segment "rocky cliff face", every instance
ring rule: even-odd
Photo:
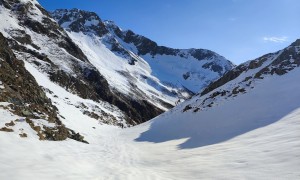
[[[14,54],[9,47],[7,42],[1,33],[0,35],[0,52],[1,64],[0,68],[1,78],[1,102],[7,102],[12,103],[16,106],[12,109],[15,109],[18,115],[22,115],[32,117],[34,117],[34,112],[30,111],[34,109],[35,113],[39,113],[49,116],[49,121],[54,122],[58,121],[56,114],[54,106],[52,106],[51,101],[46,96],[44,92],[41,87],[39,87],[33,76],[25,69],[23,61],[17,60]],[[30,104],[27,109],[26,104]],[[30,107],[33,106],[34,108]]]

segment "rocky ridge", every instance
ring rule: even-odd
[[[189,103],[183,108],[183,112],[190,111],[199,112],[206,109],[214,106],[218,106],[224,99],[233,99],[237,96],[239,96],[248,92],[255,88],[256,84],[261,82],[266,78],[273,76],[282,76],[300,66],[300,44],[299,38],[288,47],[274,53],[270,53],[262,56],[259,58],[244,63],[236,67],[214,82],[197,95],[199,99],[195,102],[190,104]]]

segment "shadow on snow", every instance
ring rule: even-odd
[[[281,97],[275,96],[275,92],[273,97],[265,98],[260,94],[255,98],[251,98],[251,96],[243,96],[219,106],[214,107],[209,110],[195,113],[191,112],[173,111],[168,112],[152,120],[150,127],[148,130],[140,134],[136,141],[141,142],[145,141],[148,142],[158,143],[186,138],[189,138],[183,143],[178,145],[178,149],[187,149],[201,147],[223,142],[253,130],[269,125],[278,121],[296,109],[300,107],[300,97],[299,93],[295,96],[293,95],[289,96],[289,93],[281,94]]]

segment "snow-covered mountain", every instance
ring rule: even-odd
[[[67,34],[49,15],[35,0],[9,1],[1,1],[0,14],[1,20],[0,31],[8,41],[10,47],[17,59],[24,61],[26,69],[34,76],[40,86],[42,86],[48,98],[51,98],[55,106],[59,109],[57,100],[61,100],[63,104],[68,104],[77,107],[79,111],[87,116],[91,116],[100,121],[106,123],[120,125],[134,124],[144,117],[145,119],[150,118],[162,112],[162,111],[146,103],[134,101],[130,102],[126,102],[121,96],[113,93],[110,89],[106,80],[92,64],[88,60],[82,51],[70,38]],[[138,113],[133,106],[134,103],[140,106],[141,109],[154,108],[153,112],[148,112],[144,114]],[[73,99],[66,95],[71,93],[75,95]],[[59,89],[52,89],[58,85],[63,88]],[[63,119],[62,115],[57,117]],[[31,111],[35,111],[32,107]],[[8,103],[15,103],[10,101]]]
[[[223,57],[211,51],[203,49],[175,49],[162,46],[158,46],[155,42],[143,36],[136,34],[130,30],[125,31],[120,28],[111,21],[102,21],[97,14],[77,9],[65,10],[67,9],[61,9],[50,13],[62,27],[67,30],[70,37],[81,47],[88,58],[100,71],[108,80],[112,87],[116,87],[119,91],[128,93],[134,89],[138,89],[153,96],[157,93],[166,96],[185,98],[194,93],[198,92],[212,82],[233,68],[233,64]],[[152,88],[158,90],[151,94],[152,90]],[[115,81],[119,78],[121,82]],[[169,97],[167,99],[175,100]],[[158,96],[158,98],[165,99]]]
[[[132,43],[126,40],[122,41],[112,31],[112,25],[107,22],[102,22],[100,18],[94,13],[77,10],[67,11],[56,11],[57,16],[64,16],[59,22],[68,32],[61,28],[45,9],[35,0],[1,0],[0,5],[0,14],[1,20],[0,31],[6,39],[16,58],[25,62],[26,69],[33,75],[37,82],[58,109],[58,119],[64,119],[62,106],[75,106],[78,112],[95,119],[100,123],[117,125],[121,127],[135,125],[146,121],[173,107],[178,99],[185,99],[194,93],[185,84],[180,85],[173,83],[182,81],[184,72],[186,80],[193,76],[186,71],[190,68],[192,74],[193,68],[203,64],[207,70],[201,70],[202,76],[207,75],[212,76],[203,80],[200,88],[204,87],[213,80],[219,77],[228,70],[232,68],[232,64],[224,58],[208,50],[201,50],[204,58],[200,62],[189,58],[183,59],[194,63],[178,64],[176,66],[182,66],[176,76],[172,77],[172,81],[167,81],[161,76],[154,75],[155,71],[159,72],[166,71],[170,63],[162,66],[166,68],[153,67],[137,52],[127,49]],[[208,70],[214,66],[214,62],[220,65],[217,71]],[[167,80],[171,75],[163,75]],[[207,59],[204,54],[211,54]],[[206,61],[213,64],[204,65]],[[65,17],[70,12],[72,16]],[[174,74],[176,71],[168,71]]]

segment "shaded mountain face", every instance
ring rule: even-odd
[[[167,89],[176,88],[172,90],[180,97],[185,98],[188,96],[183,94],[191,95],[198,92],[212,82],[234,67],[232,63],[223,57],[212,51],[203,49],[175,49],[158,45],[153,41],[143,36],[136,34],[130,30],[125,31],[120,28],[111,21],[102,21],[95,13],[74,9],[69,10],[61,9],[51,13],[52,17],[65,29],[66,29],[71,38],[78,44],[87,44],[91,47],[91,43],[86,41],[91,37],[91,41],[98,41],[92,46],[99,46],[103,45],[117,56],[135,67],[129,67],[132,69],[145,68],[140,66],[148,66],[147,68],[150,69],[149,73],[161,82],[156,83],[156,88]],[[147,79],[155,79],[147,74],[142,73],[138,76],[142,76]],[[134,77],[134,70],[129,70],[128,74],[134,78],[140,78],[138,77]],[[92,54],[93,48],[84,52],[86,54]],[[94,58],[94,57],[87,55],[89,59]],[[109,61],[105,59],[102,61]],[[106,76],[105,72],[103,75]]]
[[[300,74],[300,41],[298,40],[286,48],[277,52],[268,54],[254,60],[246,62],[236,67],[214,82],[201,92],[164,114],[152,120],[149,130],[141,134],[137,141],[163,142],[173,140],[187,138],[187,140],[179,145],[179,148],[195,148],[210,145],[227,141],[248,132],[274,123],[283,119],[300,107],[300,85],[298,81]]]

